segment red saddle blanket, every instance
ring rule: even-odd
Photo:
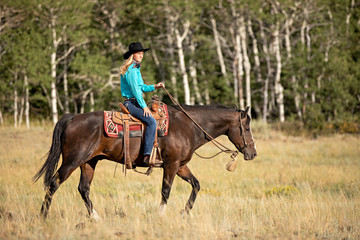
[[[124,133],[123,132],[123,125],[119,124],[116,124],[112,119],[112,111],[104,111],[104,129],[107,136],[110,137],[122,138]],[[164,106],[160,106],[161,110],[165,115],[166,116],[165,120],[161,122],[157,121],[157,133],[158,137],[167,136],[168,132],[169,120],[167,105],[162,105]],[[130,137],[141,137],[143,136],[141,123],[138,125],[130,125],[129,128],[129,133]]]

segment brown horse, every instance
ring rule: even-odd
[[[124,164],[123,143],[122,139],[105,137],[104,124],[104,115],[102,111],[81,114],[66,114],[59,120],[54,129],[52,143],[45,162],[34,178],[35,182],[44,174],[44,185],[47,190],[41,210],[42,216],[46,217],[54,194],[59,187],[71,174],[76,168],[81,167],[81,176],[78,189],[84,201],[90,216],[97,218],[98,216],[89,197],[90,187],[94,174],[95,168],[99,160],[106,159]],[[168,136],[159,138],[159,143],[164,164],[163,165],[162,198],[159,213],[164,214],[174,178],[176,174],[192,185],[192,191],[190,197],[185,207],[185,212],[189,212],[192,208],[200,187],[199,182],[191,172],[187,165],[191,159],[195,150],[209,141],[208,136],[201,130],[177,107],[168,106],[170,123]],[[250,127],[251,118],[248,114],[249,106],[243,111],[216,106],[183,106],[187,113],[208,133],[215,138],[221,135],[227,135],[229,139],[244,156],[244,160],[253,160],[257,155]],[[141,138],[130,138],[130,156],[135,167],[147,167],[142,158]],[[63,162],[55,174],[60,157],[62,153]]]

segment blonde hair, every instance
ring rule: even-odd
[[[131,54],[129,58],[125,60],[123,64],[120,68],[120,75],[124,75],[127,71],[129,66],[133,63],[133,54]]]

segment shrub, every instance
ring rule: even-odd
[[[266,197],[279,196],[290,196],[294,194],[299,192],[299,190],[293,186],[289,185],[287,186],[277,186],[270,189],[269,190],[265,190],[265,192],[264,192]]]

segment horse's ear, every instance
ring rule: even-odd
[[[244,111],[241,111],[241,118],[244,119],[247,117],[250,107],[248,105]]]
[[[247,106],[244,112],[245,116],[249,113],[250,107],[251,106]]]

